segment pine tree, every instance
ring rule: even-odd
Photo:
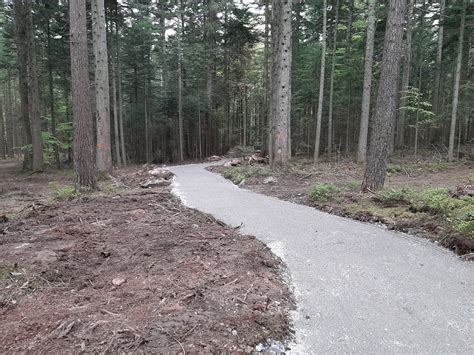
[[[73,103],[74,123],[74,165],[76,189],[78,190],[82,188],[95,189],[97,188],[96,168],[93,139],[92,114],[91,107],[87,40],[86,7],[85,0],[69,0],[70,14],[70,39],[71,61],[71,82]]]
[[[390,0],[390,5],[385,36],[381,73],[375,110],[374,124],[366,169],[362,186],[363,190],[367,190],[374,191],[383,188],[386,175],[387,160],[397,107],[398,80],[401,60],[401,54],[403,33],[403,29],[406,7],[406,0]]]

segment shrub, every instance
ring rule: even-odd
[[[240,167],[230,167],[230,168],[225,171],[224,170],[223,176],[227,179],[231,180],[234,184],[240,184],[246,177]]]
[[[337,187],[331,184],[317,184],[310,189],[309,196],[310,200],[314,201],[325,202],[333,199],[335,194],[339,191]]]
[[[473,210],[474,205],[470,205],[472,206],[468,206],[457,213],[453,221],[453,228],[457,231],[469,237],[474,238],[474,208]]]
[[[449,194],[449,190],[445,188],[430,188],[424,190],[421,194],[419,199],[413,203],[413,207],[417,210],[424,212],[428,212],[434,214],[448,215],[450,211],[455,210],[453,209],[461,208],[464,204],[463,200],[452,198]]]
[[[54,192],[54,199],[57,200],[71,200],[79,196],[79,193],[74,189],[75,188],[70,186],[66,186],[64,187],[57,187]]]
[[[403,187],[402,188],[392,189],[382,191],[377,194],[377,199],[385,205],[392,206],[402,204],[410,204],[414,194],[414,192],[411,188]]]
[[[400,165],[396,164],[388,164],[387,169],[387,173],[391,174],[394,173],[400,173],[402,171],[402,167]]]

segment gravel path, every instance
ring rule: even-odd
[[[223,178],[205,170],[206,164],[172,166],[175,177],[174,190],[187,205],[208,213],[233,226],[242,225],[242,232],[256,236],[269,245],[288,265],[298,303],[298,310],[294,316],[296,343],[291,346],[293,353],[437,353],[474,353],[474,264],[462,261],[450,252],[425,240],[324,213],[309,207],[294,204],[239,188]]]

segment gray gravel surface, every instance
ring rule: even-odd
[[[241,226],[242,233],[254,235],[271,247],[287,264],[296,293],[298,308],[294,315],[295,343],[291,345],[291,352],[304,354],[317,353],[407,353],[444,354],[449,353],[474,354],[474,263],[462,261],[452,253],[425,240],[321,212],[309,207],[298,205],[241,189],[219,176],[205,170],[207,163],[171,167],[175,174],[174,189],[186,205],[210,214],[232,226]]]

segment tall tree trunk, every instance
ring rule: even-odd
[[[376,0],[368,0],[368,19],[367,36],[365,57],[364,76],[361,117],[358,143],[357,162],[362,163],[366,162],[367,152],[368,131],[369,125],[370,107],[372,83],[373,67],[374,40],[376,19],[375,10]]]
[[[57,138],[56,125],[57,125],[56,121],[55,104],[54,88],[53,77],[53,60],[51,50],[51,35],[49,19],[48,18],[47,25],[47,45],[48,67],[49,90],[50,102],[51,128],[51,133],[53,137]],[[59,153],[59,147],[55,145],[54,148],[54,158],[57,169],[61,168]]]
[[[413,18],[414,0],[409,0],[407,18],[406,38],[404,50],[404,57],[402,79],[400,98],[400,107],[406,107],[407,103],[407,97],[406,93],[409,87],[410,75],[411,68],[412,46],[412,38],[413,24],[414,20]],[[397,126],[397,136],[396,134],[397,142],[397,147],[402,148],[405,142],[405,124],[406,110],[400,110],[399,114],[399,118]]]
[[[112,167],[110,127],[110,104],[108,63],[106,33],[106,26],[104,0],[91,0],[92,27],[93,49],[95,60],[95,82],[96,104],[97,139],[96,150],[97,168],[100,173],[111,173]]]
[[[24,8],[21,0],[15,0],[14,5],[15,31],[15,36],[17,48],[19,79],[20,112],[20,113],[25,132],[26,145],[32,144],[32,136],[29,115],[28,92],[27,53],[24,44],[26,41],[24,13]],[[31,153],[28,149],[24,151],[23,162],[23,168],[28,170],[32,168],[32,157]],[[6,145],[8,153],[9,142],[7,138]],[[5,126],[5,130],[7,130],[7,126]]]
[[[182,1],[181,4],[181,11],[179,23],[178,34],[178,67],[177,71],[178,83],[178,124],[179,146],[179,160],[181,163],[184,159],[184,143],[183,120],[183,104],[182,93],[183,89],[182,70],[182,50],[181,46],[184,16],[183,12],[184,10],[182,7]]]
[[[127,164],[127,159],[125,145],[124,127],[123,108],[123,101],[122,80],[122,76],[121,71],[122,67],[121,65],[120,48],[119,37],[120,39],[117,22],[115,22],[116,34],[115,32],[116,38],[115,43],[116,47],[117,61],[117,84],[118,106],[119,118],[120,141],[120,147],[121,153],[122,163],[125,167]]]
[[[269,76],[270,68],[269,62],[270,44],[270,23],[271,19],[270,6],[269,7],[270,0],[264,0],[264,13],[265,17],[264,40],[264,67],[263,88],[264,102],[263,106],[264,114],[264,123],[265,129],[262,129],[261,133],[262,135],[261,142],[262,140],[262,147],[267,146],[267,150],[269,154],[271,161],[272,157],[272,126],[270,112],[270,95],[269,91],[271,83],[271,80]]]
[[[112,87],[113,110],[114,130],[115,151],[116,163],[118,166],[122,166],[122,162],[120,150],[119,117],[118,107],[117,86],[117,78],[116,80],[117,72],[117,57],[118,53],[117,49],[116,40],[117,31],[116,24],[112,23],[110,24],[111,32],[111,65]],[[115,35],[113,34],[114,28],[115,26]]]
[[[93,139],[92,114],[91,107],[87,39],[86,10],[85,0],[69,0],[70,14],[70,32],[71,66],[71,83],[73,103],[74,119],[74,165],[76,189],[78,190],[82,187],[90,189],[96,189],[96,169]]]
[[[319,93],[317,114],[316,131],[315,143],[314,156],[314,163],[317,163],[319,158],[320,143],[321,133],[321,126],[323,106],[324,91],[325,73],[326,50],[327,32],[327,0],[323,0],[323,28],[321,48],[321,61],[320,68]]]
[[[333,31],[333,41],[331,66],[330,81],[329,105],[328,122],[328,137],[327,146],[328,154],[330,157],[332,153],[333,137],[333,107],[334,85],[335,68],[336,62],[337,40],[337,35],[338,31],[337,30],[339,19],[339,0],[336,0],[335,11],[335,19]]]
[[[436,67],[434,84],[433,99],[432,106],[434,114],[439,114],[439,107],[438,109],[439,97],[440,82],[441,74],[441,68],[443,53],[444,29],[444,14],[445,10],[446,0],[440,0],[439,19],[438,40],[437,44]]]
[[[346,130],[346,134],[345,151],[348,156],[350,149],[350,127],[352,111],[351,109],[352,103],[352,74],[353,73],[349,72],[347,83],[347,90],[348,100],[347,109]],[[353,18],[354,4],[354,0],[349,0],[349,13],[347,33],[346,40],[347,45],[346,50],[346,66],[350,68],[350,63],[352,47],[352,34]]]
[[[292,1],[287,1],[273,0],[272,3],[272,48],[272,92],[271,111],[274,129],[273,136],[273,154],[272,167],[278,166],[285,167],[288,165],[289,153],[289,130],[291,110],[291,76],[292,54]]]
[[[383,188],[386,175],[386,168],[391,136],[395,118],[398,88],[398,81],[401,59],[401,54],[403,34],[403,27],[406,9],[406,0],[390,0],[390,4],[385,35],[381,73],[375,110],[374,128],[372,134],[368,157],[367,165],[362,186],[363,190],[369,190],[374,191]]]
[[[455,135],[457,118],[459,95],[462,61],[463,47],[465,26],[466,14],[466,0],[462,0],[462,10],[460,26],[458,42],[458,48],[456,60],[456,66],[454,79],[453,96],[452,106],[451,121],[449,138],[448,155],[448,161],[452,162],[454,158],[454,153]]]
[[[39,90],[36,63],[36,53],[33,32],[32,9],[32,0],[15,0],[14,5],[16,12],[21,14],[21,20],[25,23],[19,26],[24,27],[24,42],[19,44],[26,47],[26,61],[27,83],[26,83],[28,95],[28,111],[31,134],[32,149],[33,153],[32,160],[32,167],[33,173],[44,170],[43,149],[39,96]]]
[[[0,102],[0,158],[2,159],[6,159],[5,139],[4,123],[3,104],[1,100]]]

